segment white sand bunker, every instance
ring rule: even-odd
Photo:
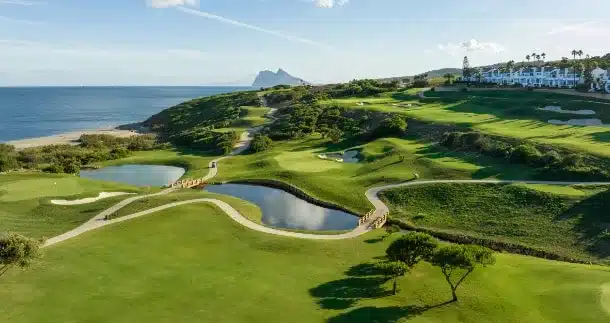
[[[91,198],[87,198],[76,200],[68,201],[70,200],[53,200],[49,201],[53,204],[58,205],[79,205],[91,203],[98,201],[102,199],[113,197],[125,195],[135,195],[135,193],[117,192],[111,192],[109,193],[105,192],[101,192],[98,196],[98,197]]]
[[[358,156],[359,154],[360,153],[356,150],[352,150],[342,153],[336,153],[322,154],[318,155],[318,158],[322,159],[331,160],[338,162],[355,163],[359,162]]]
[[[591,126],[606,127],[610,127],[610,124],[605,124],[599,119],[571,119],[567,121],[557,120],[553,119],[548,121],[548,123],[558,125],[563,125],[584,126]]]
[[[538,109],[541,110],[548,111],[567,114],[584,115],[595,115],[596,113],[595,111],[591,110],[565,110],[563,109],[559,106],[547,106],[543,108]]]

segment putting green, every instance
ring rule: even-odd
[[[323,172],[328,170],[340,168],[344,166],[342,163],[318,158],[316,152],[312,150],[306,150],[308,151],[294,152],[284,152],[274,157],[274,158],[282,168],[292,171],[307,172]]]
[[[53,196],[69,196],[83,193],[84,189],[79,181],[79,178],[75,177],[69,177],[65,178],[48,178],[30,179],[6,183],[0,187],[0,191],[5,191],[4,195],[0,196],[0,201],[7,202],[21,201],[35,198]]]

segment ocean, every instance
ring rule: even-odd
[[[143,121],[152,115],[181,102],[200,97],[241,90],[250,89],[246,87],[8,87],[0,88],[0,142],[54,135],[73,131],[109,128],[120,125]]]

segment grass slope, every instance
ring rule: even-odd
[[[73,176],[44,174],[40,173],[12,173],[0,175],[0,232],[16,232],[37,238],[50,237],[69,230],[81,224],[112,205],[125,198],[125,196],[106,199],[90,204],[71,206],[60,206],[51,204],[50,200],[57,198],[70,200],[97,196],[101,191],[112,192],[129,192],[140,193],[146,190],[127,185],[83,179]]]
[[[601,267],[568,264],[499,253],[497,265],[476,271],[458,292],[460,302],[439,306],[450,298],[448,287],[438,269],[422,264],[400,281],[400,293],[390,297],[391,283],[367,270],[368,264],[383,254],[389,240],[373,243],[383,233],[379,232],[355,239],[330,242],[308,241],[261,234],[242,227],[211,206],[191,204],[91,232],[48,249],[42,262],[27,271],[11,270],[0,280],[0,321],[21,322],[187,322],[304,322],[356,323],[375,322],[520,322],[602,322],[610,319],[610,315],[604,309],[602,289],[610,280],[610,270]]]
[[[610,252],[610,235],[606,232],[610,226],[610,220],[607,216],[610,209],[610,191],[602,187],[582,190],[577,187],[566,187],[482,184],[435,184],[395,189],[382,192],[382,197],[391,208],[392,217],[405,220],[421,227],[436,229],[506,242],[519,243],[548,250],[567,257],[598,260],[609,260]]]
[[[578,98],[563,94],[511,91],[451,92],[427,92],[427,95],[441,98],[420,99],[412,92],[406,92],[391,93],[372,98],[359,98],[354,102],[354,98],[331,100],[321,103],[338,105],[353,109],[363,109],[373,111],[397,113],[425,121],[453,124],[496,135],[533,140],[540,143],[557,145],[568,149],[610,157],[610,131],[604,127],[589,127],[562,125],[553,125],[546,122],[551,119],[561,120],[598,118],[610,124],[610,106],[606,101]],[[559,106],[567,110],[594,110],[597,115],[573,115],[537,110],[546,106]],[[371,103],[360,106],[356,102],[366,102]],[[405,105],[411,103],[411,108]]]

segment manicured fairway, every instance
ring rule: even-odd
[[[340,146],[333,145],[324,140],[312,139],[281,142],[276,142],[271,150],[262,153],[232,157],[222,162],[219,168],[219,175],[215,181],[253,179],[275,179],[296,185],[310,195],[319,199],[341,205],[354,211],[364,213],[371,207],[364,197],[364,193],[369,187],[412,180],[417,173],[421,179],[507,178],[518,179],[526,179],[532,176],[531,169],[517,165],[498,164],[498,162],[487,158],[455,152],[442,152],[427,144],[419,143],[413,140],[390,138],[379,139],[362,145],[357,143]],[[340,163],[318,158],[317,154],[344,150],[353,148],[361,149],[363,162],[357,163]]]
[[[397,113],[426,121],[456,124],[492,134],[523,139],[527,139],[608,157],[610,153],[610,129],[606,127],[590,127],[548,124],[547,120],[556,119],[560,120],[597,118],[610,125],[610,106],[607,101],[600,101],[559,94],[550,93],[499,91],[484,91],[480,92],[427,92],[426,95],[435,97],[439,95],[443,99],[415,99],[410,95],[399,93],[387,95],[383,98],[370,98],[372,104],[359,106],[354,102],[366,102],[369,98],[329,100],[324,104],[337,104],[348,108]],[[567,110],[594,110],[597,114],[585,116],[581,115],[560,114],[555,112],[537,110],[547,106],[559,106]],[[422,106],[406,107],[400,105],[406,102],[420,102]]]
[[[244,228],[210,206],[189,205],[101,229],[49,248],[42,262],[27,271],[10,270],[0,281],[0,322],[36,322],[235,322],[296,322],[366,323],[373,322],[536,322],[602,322],[610,320],[606,294],[602,292],[610,281],[610,270],[606,268],[571,264],[500,254],[496,265],[475,272],[458,292],[460,302],[434,307],[450,299],[450,294],[439,270],[422,264],[400,281],[400,294],[389,297],[391,284],[378,276],[367,274],[366,265],[382,255],[389,241],[377,242],[381,231],[352,240],[329,242],[306,241],[265,235]]]
[[[60,175],[16,173],[0,175],[0,232],[16,232],[34,237],[50,237],[69,230],[81,224],[91,218],[99,212],[126,197],[122,196],[106,199],[90,204],[71,206],[60,206],[51,204],[50,200],[57,197],[70,200],[96,196],[101,192],[152,192],[156,189],[147,190],[120,184],[82,179],[74,176]]]

